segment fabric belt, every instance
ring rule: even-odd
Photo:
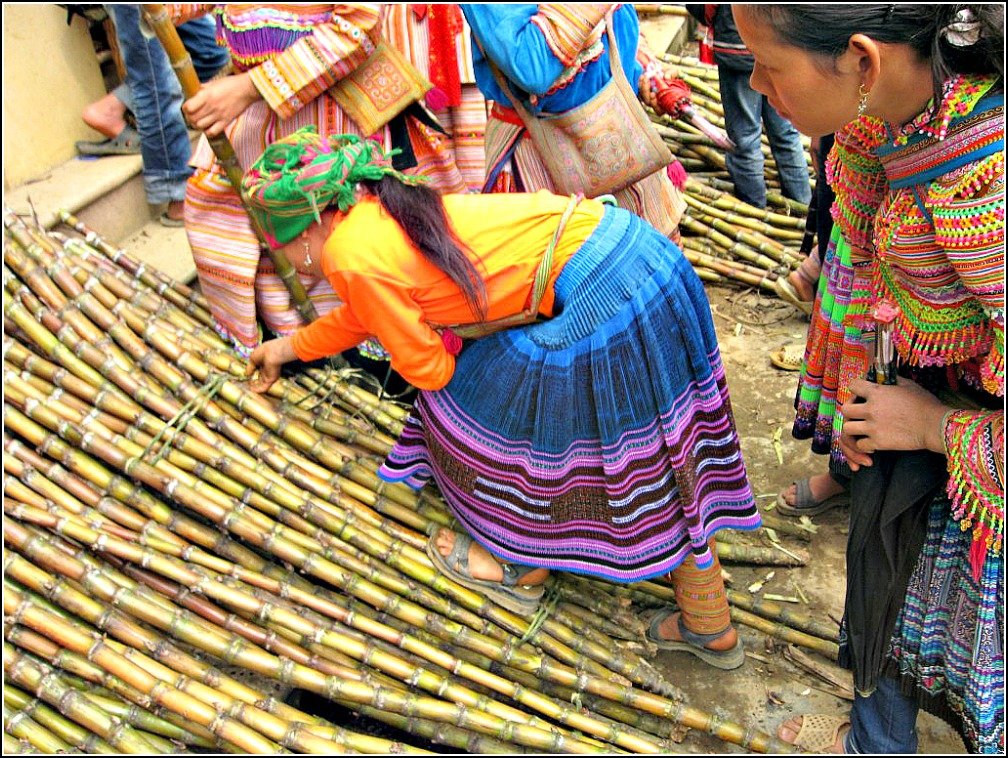
[[[494,102],[491,108],[490,116],[499,120],[524,129],[525,125],[515,110],[509,107],[502,105],[498,102]]]

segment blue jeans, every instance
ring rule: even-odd
[[[844,741],[844,752],[850,754],[912,754],[917,752],[918,740],[915,727],[918,710],[917,701],[902,694],[898,682],[894,679],[882,676],[878,682],[877,688],[868,698],[856,694],[850,718],[851,727]]]
[[[140,6],[133,4],[107,4],[105,8],[114,22],[132,102],[127,103],[135,117],[140,138],[143,163],[143,177],[148,203],[155,204],[184,200],[186,182],[193,171],[188,165],[192,150],[187,129],[180,110],[183,99],[181,87],[161,44],[155,36],[146,37],[140,28]]]
[[[210,16],[201,16],[179,25],[177,29],[180,39],[192,58],[193,66],[201,83],[207,81],[220,71],[228,62],[230,57],[227,49],[217,44],[216,37],[216,24]]]
[[[718,65],[720,89],[727,134],[738,147],[726,155],[726,165],[738,198],[756,207],[766,208],[766,186],[764,176],[764,159],[761,149],[760,140],[764,126],[779,173],[783,195],[805,204],[809,204],[811,193],[807,162],[798,131],[777,113],[765,96],[752,89],[749,82],[751,72],[731,69]]]

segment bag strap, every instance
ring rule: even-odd
[[[549,282],[556,247],[571,217],[584,196],[580,194],[572,195],[565,210],[537,268],[532,291],[530,305],[519,313],[490,321],[485,321],[472,324],[465,324],[446,326],[430,325],[437,330],[449,329],[463,339],[475,339],[501,330],[535,322],[538,317],[539,308]]]
[[[532,301],[526,313],[535,316],[538,312],[541,301],[546,289],[551,271],[556,247],[567,225],[577,206],[584,198],[583,194],[577,193],[572,196],[560,219],[558,226],[554,233],[537,270],[535,280]]]

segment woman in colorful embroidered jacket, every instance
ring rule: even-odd
[[[850,247],[853,272],[841,357],[839,383],[854,399],[842,404],[841,449],[853,469],[847,601],[840,657],[852,667],[857,693],[850,719],[809,715],[783,723],[778,736],[812,751],[893,753],[916,751],[915,719],[920,706],[957,726],[970,752],[1004,752],[1003,563],[1004,455],[1004,218],[1003,5],[735,5],[739,30],[757,60],[752,83],[806,135],[838,132],[827,169],[837,197],[833,217]],[[896,384],[877,383],[898,364]],[[887,576],[882,585],[866,567]],[[861,514],[865,501],[877,514]],[[871,365],[877,382],[865,381]]]
[[[399,441],[379,472],[383,479],[419,488],[433,478],[466,532],[439,531],[427,548],[440,570],[515,612],[531,614],[540,602],[547,570],[571,571],[631,583],[670,572],[682,613],[666,609],[652,618],[648,634],[659,647],[687,651],[722,669],[743,665],[744,651],[731,622],[712,537],[719,528],[756,529],[759,518],[744,469],[710,312],[702,286],[676,246],[630,212],[592,200],[537,193],[439,196],[393,170],[375,144],[346,137],[321,140],[309,129],[272,145],[246,175],[244,186],[251,207],[294,264],[329,280],[344,304],[287,338],[266,342],[249,357],[253,390],[268,390],[286,361],[331,355],[374,335],[390,351],[393,369],[421,390]],[[459,333],[474,325],[483,333],[504,317],[514,326],[475,338],[460,351]]]
[[[499,68],[510,87],[530,96],[533,113],[563,113],[590,101],[611,79],[607,36],[602,22],[607,12],[615,7],[612,20],[623,69],[632,88],[651,106],[659,111],[659,97],[670,114],[689,101],[689,90],[680,80],[667,76],[660,62],[639,44],[639,22],[632,4],[556,3],[552,4],[490,3],[461,5],[476,42],[473,52],[476,80],[487,100],[493,100],[486,131],[487,178],[485,192],[532,192],[542,189],[554,192],[556,188],[509,99],[495,80],[483,52]],[[618,204],[636,213],[665,235],[678,240],[678,224],[686,205],[680,191],[687,177],[677,160],[670,168],[678,187],[664,168],[615,193]]]
[[[229,49],[236,74],[206,84],[182,106],[191,124],[212,136],[224,131],[234,147],[239,164],[247,169],[269,143],[312,123],[323,133],[362,133],[353,118],[338,105],[328,89],[366,60],[379,36],[384,12],[382,4],[174,4],[165,6],[176,25],[205,12],[215,14],[219,43]],[[288,291],[266,256],[261,256],[258,242],[239,199],[206,141],[202,138],[190,162],[196,169],[186,188],[185,221],[202,292],[206,296],[220,331],[245,355],[261,342],[259,321],[276,334],[290,334],[302,321],[290,302]],[[447,139],[414,115],[399,115],[374,135],[386,149],[397,147],[403,151],[397,166],[414,174],[419,164],[432,175],[432,185],[440,192],[465,192],[466,184],[458,170]],[[324,279],[307,290],[318,314],[326,313],[340,302]],[[361,350],[375,359],[388,359],[378,344],[370,343]]]

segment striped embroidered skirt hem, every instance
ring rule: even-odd
[[[830,454],[832,464],[846,466],[844,457],[839,448],[839,438],[843,420],[838,408],[848,398],[842,394],[840,381],[841,359],[847,343],[860,341],[860,331],[844,325],[849,306],[853,275],[850,250],[838,227],[834,227],[823,261],[798,389],[795,402],[796,414],[792,435],[797,439],[812,439],[811,450],[819,454]]]
[[[432,478],[467,532],[495,555],[510,562],[586,574],[627,583],[664,575],[692,554],[701,568],[713,563],[707,539],[721,528],[754,529],[761,523],[746,476],[708,303],[700,281],[675,245],[626,210],[608,207],[598,228],[566,265],[555,283],[558,315],[541,323],[500,332],[469,343],[458,358],[455,374],[445,389],[420,393],[401,437],[378,473],[385,480],[419,488]]]
[[[904,694],[916,698],[922,708],[947,721],[960,732],[969,753],[1004,753],[1004,591],[1003,556],[988,555],[978,579],[973,578],[969,557],[973,533],[962,530],[951,514],[948,498],[942,494],[931,506],[925,545],[910,580],[904,603],[898,619],[885,671],[900,680]]]

